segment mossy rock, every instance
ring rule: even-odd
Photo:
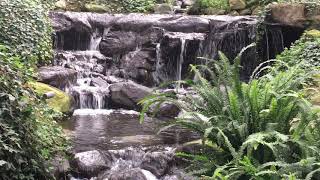
[[[84,9],[86,11],[90,12],[103,13],[110,12],[110,8],[106,6],[102,5],[94,4],[89,3],[91,4],[85,4]]]
[[[320,38],[320,31],[318,30],[313,29],[313,30],[306,31],[305,34],[307,37],[318,38]]]
[[[46,93],[49,92],[54,92],[55,96],[52,98],[46,100],[49,106],[55,110],[60,112],[65,113],[69,112],[71,108],[71,98],[69,95],[62,91],[56,88],[46,84],[38,82],[30,82],[29,85],[34,88],[35,92],[42,96]]]

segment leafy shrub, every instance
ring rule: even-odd
[[[89,10],[85,8],[86,4],[88,4],[105,7],[106,8],[111,12],[120,12],[124,13],[135,12],[141,12],[143,13],[152,11],[155,4],[155,0],[71,0],[67,2],[69,5],[66,10],[79,11]]]
[[[35,179],[53,179],[50,175],[46,164],[46,160],[50,159],[55,153],[63,151],[66,147],[66,141],[61,129],[54,120],[56,118],[60,116],[45,105],[30,88],[26,86],[26,82],[30,80],[28,66],[21,64],[19,57],[14,57],[7,53],[11,52],[3,46],[0,46],[0,129],[0,176],[2,180],[26,179],[30,180]]]
[[[193,6],[190,9],[188,13],[191,14],[211,14],[207,12],[217,12],[220,10],[229,11],[229,9],[230,9],[228,0],[197,0]]]
[[[52,0],[47,0],[43,1],[39,0],[1,0],[0,5],[0,27],[1,31],[0,38],[0,42],[5,45],[9,47],[13,54],[20,55],[24,60],[28,59],[28,61],[44,61],[50,59],[52,55],[51,50],[52,43],[51,40],[51,26],[47,16],[48,10]],[[31,65],[34,62],[30,62]]]
[[[302,38],[295,42],[290,48],[291,49],[286,49],[284,52],[277,56],[277,60],[278,59],[287,63],[290,65],[293,65],[301,62],[302,61],[306,62],[306,66],[311,67],[319,67],[320,65],[320,51],[319,53],[320,45],[320,31],[314,30],[310,31],[307,31]]]
[[[242,83],[239,77],[240,55],[234,60],[234,65],[220,52],[220,61],[210,61],[208,66],[191,66],[198,80],[190,84],[196,94],[183,99],[178,99],[172,94],[155,94],[140,101],[144,105],[141,118],[151,105],[158,107],[160,103],[169,102],[176,104],[184,112],[172,124],[183,126],[199,133],[202,137],[202,141],[205,147],[201,154],[192,155],[181,153],[182,156],[192,158],[193,162],[191,168],[195,174],[202,175],[216,179],[278,179],[292,177],[311,179],[319,170],[319,146],[313,143],[318,141],[318,116],[304,95],[302,87],[313,74],[311,68],[307,72],[302,69],[303,62],[290,67],[284,62],[282,67],[278,66],[274,67],[267,66],[257,69],[249,83]],[[256,78],[267,68],[270,72],[260,78]],[[212,80],[207,80],[202,75],[204,71],[206,75],[210,74]]]

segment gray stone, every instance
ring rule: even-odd
[[[103,174],[105,175],[100,175],[98,178],[98,180],[147,180],[147,178],[140,168],[135,168],[131,169],[127,169],[120,171],[111,172],[109,175],[109,173]]]
[[[77,72],[74,70],[66,68],[59,66],[45,66],[47,67],[43,67],[39,68],[39,80],[42,82],[63,90],[67,87],[76,82],[77,76]]]
[[[59,179],[65,176],[66,176],[67,172],[71,170],[71,168],[68,159],[65,158],[67,157],[62,156],[58,155],[60,156],[55,156],[53,160],[50,163],[51,168],[52,166],[51,172],[57,180],[58,179]]]
[[[103,37],[102,41],[100,44],[100,49],[101,53],[107,56],[121,55],[133,50],[137,47],[137,36],[136,34],[132,32],[114,31],[109,33],[104,37]]]
[[[111,158],[109,159],[104,156],[106,155],[96,150],[92,150],[94,151],[90,151],[78,153],[74,155],[75,161],[74,159],[73,165],[78,171],[81,175],[92,177],[97,175],[102,171],[109,169],[112,163],[111,160]]]
[[[154,8],[154,12],[157,14],[173,14],[173,7],[169,4],[166,3],[162,4],[156,4]]]
[[[160,152],[151,152],[153,153],[148,153],[143,157],[143,161],[141,165],[141,168],[149,171],[153,174],[158,177],[160,177],[165,174],[165,173],[169,166],[170,161],[172,161],[173,157],[174,156],[169,156]]]
[[[234,10],[241,10],[246,8],[246,0],[229,0],[229,4],[231,9]]]
[[[110,90],[112,105],[116,107],[125,107],[131,109],[139,109],[139,107],[138,102],[151,93],[152,89],[149,88],[135,83],[131,81],[127,81],[129,82],[124,82],[112,84],[109,89],[111,89]]]

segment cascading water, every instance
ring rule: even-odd
[[[214,59],[218,58],[218,51],[222,51],[232,60],[242,49],[256,40],[257,20],[253,17],[207,16],[142,15],[137,14],[123,15],[112,15],[88,13],[58,13],[56,20],[62,17],[67,17],[62,21],[55,21],[57,31],[54,43],[56,52],[54,65],[76,70],[78,79],[69,89],[75,100],[75,109],[69,130],[73,133],[73,148],[76,153],[98,150],[112,154],[112,164],[100,174],[90,174],[90,178],[100,176],[100,180],[112,177],[122,177],[139,174],[149,180],[164,179],[171,174],[173,157],[168,154],[165,148],[169,147],[174,149],[182,143],[191,141],[199,137],[194,133],[185,131],[185,129],[174,128],[157,135],[155,131],[165,120],[174,108],[167,108],[159,117],[163,120],[148,117],[141,126],[139,122],[139,113],[132,110],[125,110],[117,108],[137,109],[141,108],[135,102],[141,98],[140,94],[146,87],[136,89],[128,80],[148,86],[155,86],[168,81],[179,81],[189,77],[187,68],[189,64],[203,63],[196,60],[200,56],[207,58]],[[263,50],[267,49],[267,55],[271,57],[283,49],[284,44],[281,29],[267,29],[262,44]],[[258,62],[256,48],[243,55],[243,71],[249,74]],[[179,96],[186,96],[188,90],[182,88],[177,91],[169,89]],[[120,83],[125,82],[113,91],[112,86]],[[145,82],[152,78],[149,84]],[[126,90],[131,90],[126,93],[121,92]],[[122,104],[117,104],[120,99]],[[156,148],[156,152],[151,148]]]
[[[184,62],[185,46],[185,44],[186,40],[182,38],[181,40],[180,38],[181,44],[181,46],[180,53],[177,65],[177,70],[176,79],[177,81],[181,81],[182,79],[182,66]]]

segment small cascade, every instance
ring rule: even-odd
[[[177,81],[181,81],[182,79],[182,66],[184,62],[185,48],[186,40],[182,38],[181,40],[180,38],[181,44],[181,46],[180,53],[177,65],[177,70],[176,79]]]
[[[98,50],[98,47],[102,39],[102,36],[100,34],[98,29],[97,29],[92,33],[89,46],[89,50]]]

